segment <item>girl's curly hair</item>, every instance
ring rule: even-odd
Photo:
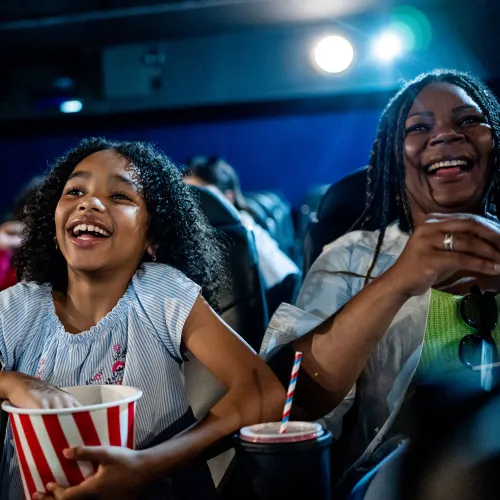
[[[54,290],[65,292],[67,288],[67,263],[55,244],[55,210],[67,180],[76,166],[88,156],[99,151],[111,150],[129,161],[141,180],[142,193],[150,216],[149,235],[150,241],[157,245],[156,260],[176,268],[202,287],[204,297],[217,310],[219,305],[219,293],[225,285],[226,270],[225,265],[225,246],[218,233],[210,224],[201,210],[193,190],[183,182],[181,174],[168,157],[152,144],[143,142],[123,142],[107,140],[103,138],[91,138],[83,140],[57,160],[49,171],[46,179],[39,188],[26,202],[23,219],[26,226],[23,247],[17,252],[16,261],[19,279],[52,285]],[[143,261],[151,259],[146,252]]]

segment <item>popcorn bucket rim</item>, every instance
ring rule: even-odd
[[[132,386],[118,385],[101,385],[93,387],[118,387],[126,389],[133,389],[135,392],[131,395],[118,400],[109,402],[70,408],[52,409],[29,409],[21,408],[11,405],[9,401],[4,401],[1,405],[2,410],[8,413],[26,415],[36,415],[40,416],[45,415],[57,415],[70,414],[84,412],[91,412],[117,406],[128,404],[136,401],[141,398],[143,394],[142,390]],[[71,386],[69,387],[61,387],[62,390],[68,390],[77,387],[83,387],[81,386]]]

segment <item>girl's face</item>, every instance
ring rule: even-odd
[[[70,268],[76,272],[99,273],[116,270],[127,271],[132,275],[139,265],[149,244],[147,237],[149,217],[145,203],[141,195],[140,182],[129,162],[112,150],[104,150],[90,155],[77,165],[66,183],[56,209],[55,216],[56,236],[59,247]]]

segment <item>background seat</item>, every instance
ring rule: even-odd
[[[237,210],[224,198],[207,189],[191,186],[198,193],[202,210],[213,227],[223,232],[229,242],[228,267],[231,273],[230,284],[224,291],[221,302],[221,317],[230,326],[253,348],[258,351],[268,322],[268,318],[264,287],[261,278],[258,265],[258,258],[252,232],[243,225]]]
[[[251,197],[244,197],[247,204],[250,215],[254,218],[255,222],[267,231],[272,236],[276,234],[276,222],[269,216],[267,212],[259,203],[259,202]]]
[[[242,224],[237,210],[222,196],[208,189],[191,186],[197,193],[200,200],[202,210],[207,217],[212,226],[223,232],[229,243],[228,267],[231,273],[230,286],[226,289],[222,298],[221,318],[240,335],[242,339],[258,352],[268,321],[265,293],[258,266],[258,260],[253,233]],[[225,389],[218,381],[196,358],[184,364],[187,395],[195,417],[200,420],[208,411],[225,393]],[[216,487],[221,482],[235,453],[232,449],[207,461]]]
[[[293,259],[294,257],[294,242],[295,232],[290,203],[279,193],[271,191],[260,191],[256,192],[246,192],[245,197],[249,203],[256,203],[260,205],[267,215],[267,229],[272,237],[276,240],[281,250]],[[273,221],[271,224],[269,218]]]
[[[303,276],[305,276],[312,264],[322,252],[323,247],[351,230],[361,229],[361,223],[356,224],[365,207],[367,176],[367,167],[363,167],[336,183],[330,186],[322,198],[317,213],[317,219],[310,222],[304,239],[303,264]],[[374,216],[362,226],[368,230],[377,230],[380,226],[380,217]],[[395,221],[397,217],[395,206],[390,206],[389,221]]]

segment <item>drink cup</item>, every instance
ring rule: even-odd
[[[67,460],[63,455],[63,449],[74,446],[121,446],[133,449],[135,445],[135,414],[136,402],[142,395],[142,391],[133,387],[115,385],[65,387],[62,389],[74,396],[83,406],[64,409],[24,409],[15,407],[7,401],[2,404],[2,409],[8,413],[11,426],[26,499],[31,499],[36,491],[46,492],[45,485],[49,482],[55,482],[64,486],[78,485],[87,477],[94,473],[94,467],[91,463]]]
[[[290,421],[284,434],[279,433],[281,422],[264,423],[241,429],[239,439],[239,468],[243,477],[242,487],[251,498],[262,500],[274,500],[278,499],[289,500],[331,500],[330,467],[330,459],[329,448],[332,441],[332,434],[315,423]]]

